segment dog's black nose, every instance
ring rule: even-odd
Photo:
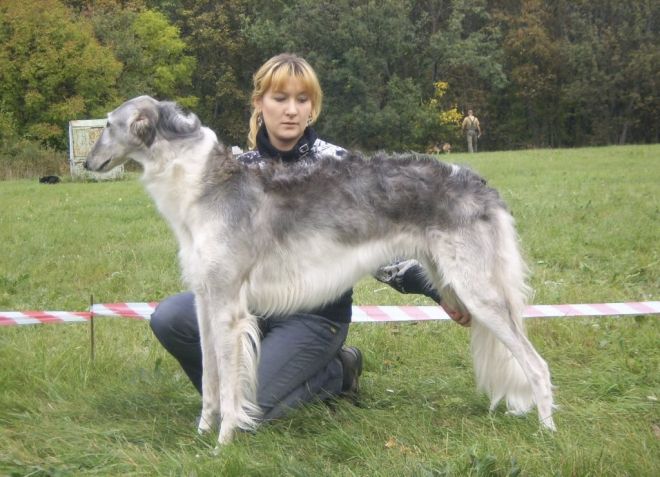
[[[86,160],[83,165],[84,169],[86,170],[90,170],[88,163],[88,161]]]

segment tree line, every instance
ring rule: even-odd
[[[471,108],[481,120],[484,149],[534,148],[658,142],[660,125],[658,24],[660,4],[652,0],[597,0],[378,0],[0,0],[0,143],[27,139],[65,150],[68,120],[101,117],[126,99],[143,94],[177,101],[196,112],[227,144],[245,145],[252,73],[270,56],[284,51],[299,53],[315,67],[324,90],[324,109],[317,128],[324,138],[344,146],[369,150],[424,150],[436,143],[451,142],[457,151],[465,147],[460,136],[460,119]]]

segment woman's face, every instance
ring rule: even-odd
[[[278,89],[270,88],[261,98],[256,100],[256,107],[261,110],[270,141],[274,147],[282,151],[290,151],[302,136],[310,118],[312,110],[312,103],[299,78],[291,77]]]

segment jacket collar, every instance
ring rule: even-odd
[[[313,146],[318,137],[314,129],[310,125],[306,128],[301,138],[291,150],[287,151],[281,151],[275,148],[270,141],[265,126],[262,126],[257,133],[257,148],[260,154],[265,157],[280,158],[284,161],[297,161],[303,158],[312,151]]]

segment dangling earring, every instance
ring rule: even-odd
[[[307,122],[307,126],[310,126],[312,123],[312,117],[311,114],[308,118]]]
[[[260,112],[257,117],[257,124],[258,128],[262,128],[261,127],[263,123],[263,114]]]

